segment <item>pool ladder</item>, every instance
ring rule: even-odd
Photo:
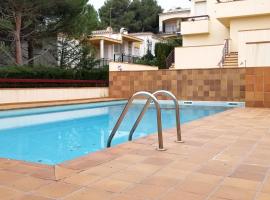
[[[162,126],[161,113],[161,107],[156,96],[160,95],[164,95],[171,98],[173,100],[175,107],[174,106],[176,117],[177,138],[176,142],[180,143],[184,142],[182,140],[181,134],[180,121],[180,113],[178,101],[176,97],[171,92],[164,90],[161,90],[157,91],[152,94],[148,92],[142,91],[135,93],[129,100],[121,114],[112,131],[108,139],[107,146],[109,148],[116,133],[122,122],[128,111],[134,100],[135,99],[140,96],[143,96],[148,98],[143,108],[131,130],[128,137],[129,141],[132,141],[133,135],[135,131],[147,110],[151,103],[152,101],[156,107],[157,115],[158,137],[158,146],[157,150],[161,151],[165,151],[163,144]]]

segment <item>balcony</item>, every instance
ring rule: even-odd
[[[204,34],[208,34],[209,32],[209,16],[207,15],[201,15],[203,16],[198,16],[188,17],[183,19],[181,25],[181,34],[184,35]]]
[[[245,17],[263,15],[270,15],[270,1],[268,0],[216,0],[217,2],[214,9],[215,9],[216,17],[219,20],[225,25],[229,26],[230,19],[234,18]]]

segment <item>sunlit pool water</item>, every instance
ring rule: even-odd
[[[126,101],[116,101],[112,102],[85,104],[79,105],[63,106],[5,111],[0,112],[0,157],[52,165],[76,158],[106,148],[107,139],[120,114],[124,107]],[[227,107],[204,106],[181,106],[181,124],[227,110]],[[129,132],[142,108],[143,104],[135,104],[128,113],[114,139],[112,144],[115,145],[122,143],[127,142]],[[150,107],[138,127],[134,135],[134,139],[158,132],[157,131],[156,118],[156,111],[154,107]],[[163,129],[175,127],[175,111],[171,109],[162,109],[162,121]],[[173,104],[163,104],[162,108],[171,108]]]

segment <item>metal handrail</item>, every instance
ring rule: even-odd
[[[158,144],[159,142],[158,150],[162,151],[166,149],[163,148],[163,138],[162,133],[161,114],[161,110],[160,106],[156,97],[150,93],[148,92],[142,91],[134,94],[129,100],[121,114],[109,137],[107,144],[107,147],[111,147],[111,143],[117,131],[125,116],[133,102],[136,97],[140,96],[144,96],[148,97],[148,98],[147,102],[151,102],[151,99],[154,103],[157,111],[157,116],[158,134]]]
[[[160,90],[153,93],[153,94],[155,97],[159,95],[165,95],[172,98],[170,99],[174,100],[173,101],[175,105],[176,120],[177,134],[177,138],[176,142],[181,143],[183,143],[181,135],[180,118],[180,109],[178,101],[176,97],[171,92],[164,90]],[[148,99],[146,103],[136,121],[130,132],[128,140],[131,141],[134,133],[138,125],[143,117],[149,106],[151,102],[151,99]]]
[[[222,51],[222,57],[219,63],[218,62],[218,66],[222,67],[225,61],[226,56],[229,54],[229,39],[225,39],[224,44]]]

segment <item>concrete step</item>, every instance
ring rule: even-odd
[[[225,63],[226,61],[231,62],[238,62],[238,59],[226,58],[225,59]]]
[[[238,56],[233,56],[235,55],[231,56],[233,55],[228,55],[224,57],[229,58],[238,58]]]
[[[224,64],[233,65],[231,64],[235,65],[233,64],[238,64],[238,62],[226,62],[225,60]]]

